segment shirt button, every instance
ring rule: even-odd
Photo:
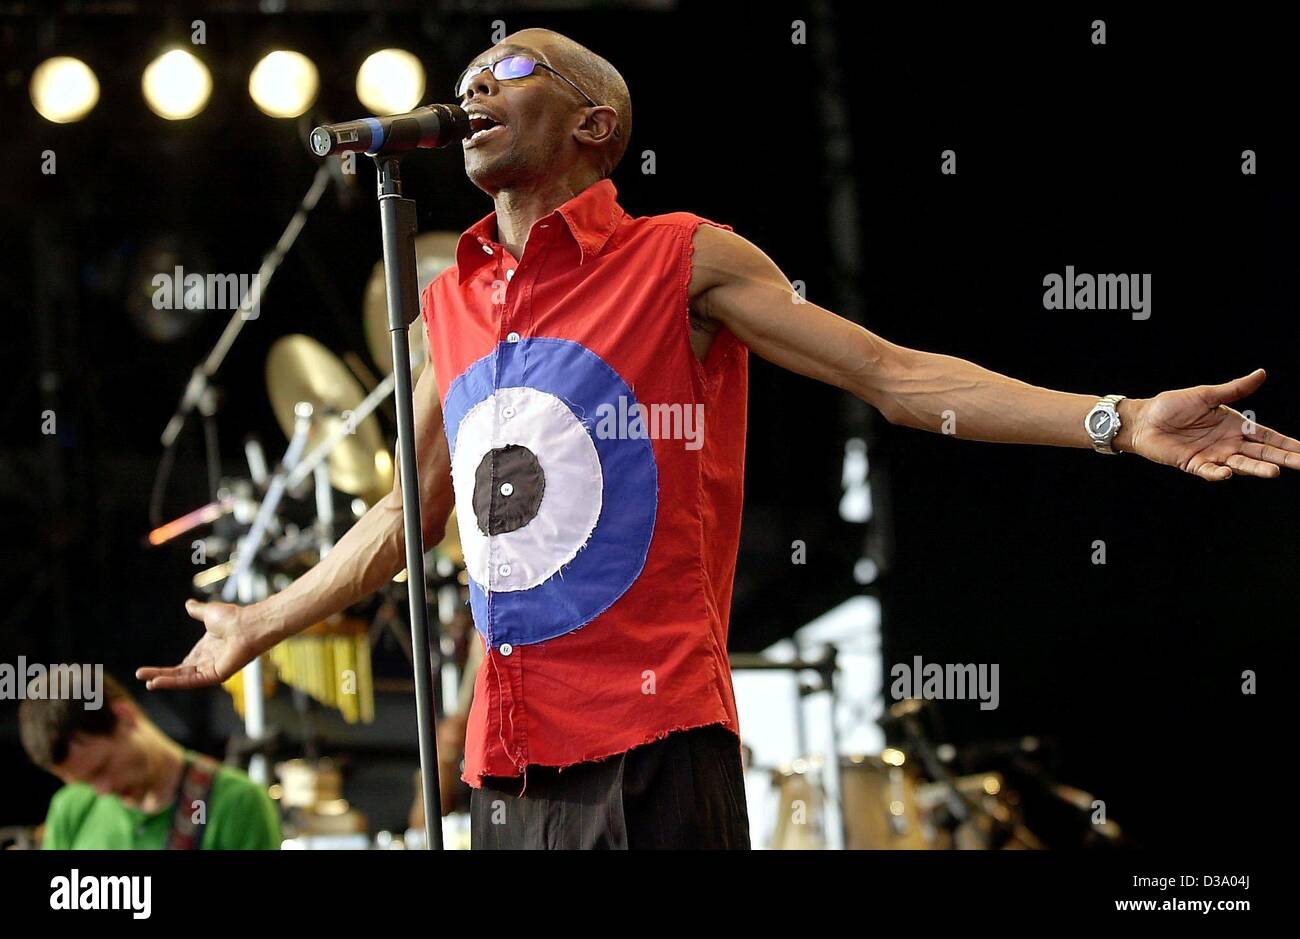
[[[506,276],[507,281],[512,280],[514,272],[514,268],[507,271]]]
[[[509,576],[511,572],[511,566],[508,564],[501,564],[498,568],[498,573],[502,576]]]
[[[509,482],[505,482],[500,487],[500,491],[502,495],[508,497],[512,495],[514,490],[513,484]]]
[[[507,657],[511,655],[513,651],[513,646],[509,643],[502,643],[498,650],[501,655]]]
[[[521,338],[519,333],[512,331],[506,337],[508,342],[513,343],[517,343]]]
[[[484,244],[483,243],[482,248],[485,254],[492,255],[494,254],[493,250],[490,245]]]
[[[502,418],[508,420],[514,416],[516,412],[514,406],[507,406],[502,409],[501,414]]]

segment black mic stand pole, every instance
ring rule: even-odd
[[[427,847],[438,851],[443,849],[439,776],[429,622],[425,591],[424,552],[413,407],[413,396],[408,327],[419,316],[415,245],[416,211],[415,201],[403,198],[398,154],[374,155],[378,177],[378,191],[394,377],[398,430],[398,460],[402,492],[408,592]]]

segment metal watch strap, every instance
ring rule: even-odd
[[[1116,420],[1114,432],[1104,444],[1093,440],[1093,447],[1096,452],[1107,455],[1116,455],[1121,452],[1113,448],[1113,442],[1122,428],[1122,422],[1119,418],[1118,407],[1119,402],[1125,399],[1124,395],[1113,394],[1102,397],[1097,404],[1110,404],[1115,411]]]

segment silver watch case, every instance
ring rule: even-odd
[[[1084,419],[1084,426],[1095,451],[1107,455],[1117,455],[1120,451],[1115,450],[1112,445],[1122,426],[1122,421],[1117,409],[1117,404],[1126,397],[1122,395],[1109,395],[1102,398],[1088,413]],[[1103,432],[1099,433],[1094,430],[1094,416],[1100,413],[1106,414],[1109,419]]]

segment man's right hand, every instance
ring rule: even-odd
[[[197,688],[215,685],[232,676],[275,642],[255,612],[256,606],[242,606],[221,602],[205,603],[189,599],[185,607],[190,616],[204,624],[206,631],[180,665],[171,667],[147,666],[136,669],[136,678],[145,681],[148,690]]]
[[[206,631],[180,665],[171,667],[140,667],[135,674],[150,690],[202,688],[224,681],[280,641],[344,609],[385,586],[405,565],[403,505],[399,474],[390,493],[374,505],[340,539],[324,559],[280,592],[247,607],[221,602],[203,603],[191,599],[185,606],[190,616],[204,624]],[[442,537],[453,502],[449,450],[443,426],[439,388],[431,365],[425,368],[415,387],[416,454],[419,465],[421,519],[427,544],[437,543]]]

